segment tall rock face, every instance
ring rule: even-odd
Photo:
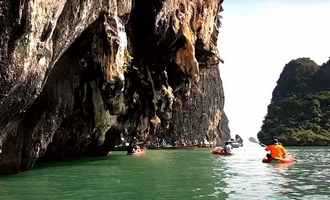
[[[200,145],[211,143],[220,143],[229,137],[228,121],[223,111],[224,96],[218,67],[221,61],[217,48],[217,42],[220,25],[220,16],[222,0],[154,0],[144,1],[122,0],[105,0],[101,1],[87,0],[28,0],[12,1],[6,0],[0,2],[0,162],[0,173],[9,173],[32,168],[37,160],[71,159],[86,155],[106,155],[115,145],[140,143],[148,147]]]
[[[272,101],[268,108],[268,113],[265,119],[261,130],[258,135],[259,139],[266,144],[270,143],[273,137],[278,137],[285,145],[330,145],[330,61],[320,66],[313,61],[307,58],[302,58],[292,61],[286,65],[274,90]]]

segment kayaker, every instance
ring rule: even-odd
[[[224,148],[224,152],[227,154],[231,154],[232,152],[232,148],[231,141],[226,141],[228,142],[225,142]]]
[[[235,141],[240,144],[241,148],[243,145],[243,140],[237,133],[235,136]]]
[[[265,149],[265,150],[271,152],[269,153],[271,154],[267,155],[268,160],[270,157],[270,155],[272,159],[276,159],[278,160],[285,159],[285,158],[287,154],[287,150],[279,143],[278,139],[274,138],[272,144],[267,146]]]
[[[141,147],[138,145],[136,145],[133,150],[135,152],[133,153],[138,153],[142,151]]]

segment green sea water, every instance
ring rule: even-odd
[[[85,159],[77,161],[63,162],[57,162],[42,164],[33,170],[15,175],[0,177],[0,200],[109,200],[190,200],[197,199],[202,200],[225,199],[250,200],[277,199],[281,200],[290,199],[330,199],[330,148],[311,147],[289,148],[290,152],[296,156],[298,162],[293,165],[277,165],[260,163],[264,153],[262,149],[256,146],[249,146],[237,151],[234,156],[222,157],[211,155],[207,149],[187,150],[170,150],[148,151],[146,155],[138,157],[128,156],[123,152],[115,152],[112,156],[99,159]]]

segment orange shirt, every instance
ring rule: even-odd
[[[285,158],[286,154],[286,150],[282,145],[278,144],[273,144],[275,145],[268,145],[265,150],[268,151],[270,151],[272,157],[276,159],[281,159]]]

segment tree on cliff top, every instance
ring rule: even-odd
[[[290,61],[284,68],[283,72],[281,74],[276,87],[273,93],[273,100],[277,100],[294,95],[306,94],[312,90],[311,84],[310,83],[314,75],[320,68],[315,62],[308,58],[301,58],[294,60]]]
[[[271,139],[275,136],[280,138],[284,144],[291,145],[330,145],[330,86],[330,61],[321,66],[319,66],[313,61],[308,58],[299,58],[288,63],[281,74],[273,93],[272,103],[268,106],[268,112],[263,123],[262,129],[258,134],[259,139],[264,143],[270,143]]]

